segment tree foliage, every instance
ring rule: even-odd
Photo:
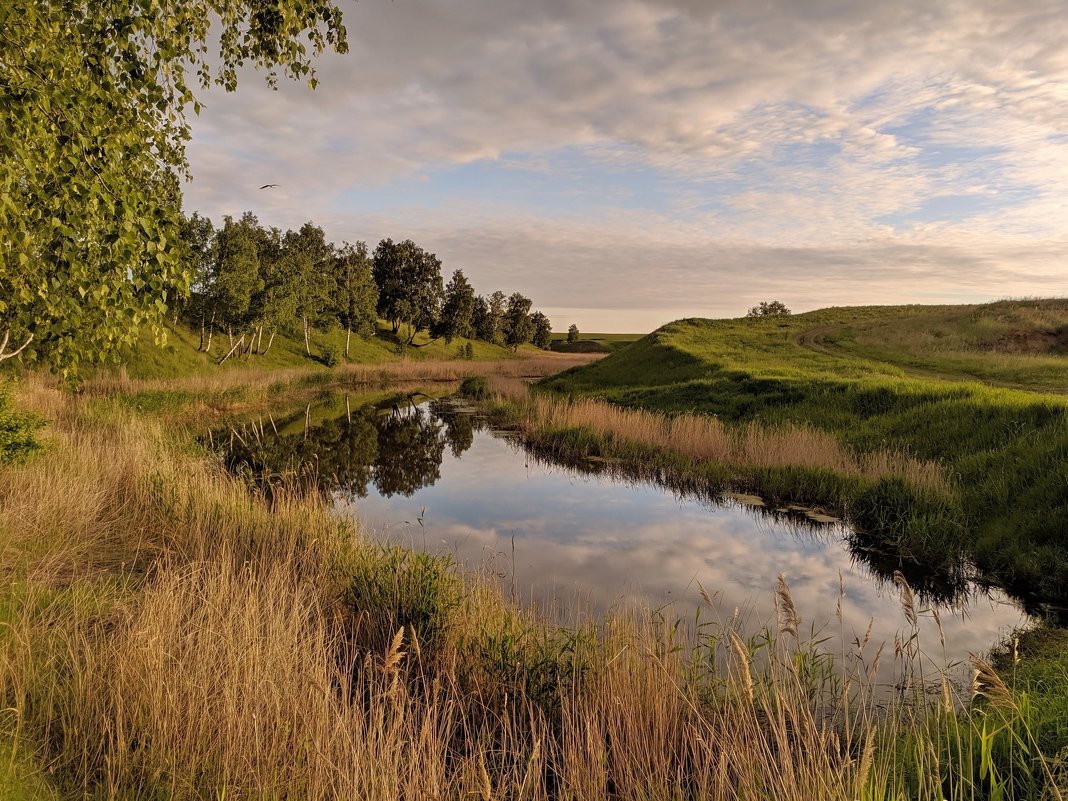
[[[379,290],[378,311],[391,325],[394,333],[399,333],[402,325],[408,326],[407,343],[411,344],[419,330],[430,328],[437,318],[442,295],[441,263],[435,254],[427,252],[410,240],[395,243],[389,238],[381,240],[374,253],[373,275]]]
[[[580,334],[577,324],[572,323],[568,328],[567,337],[567,343],[574,343],[578,341]]]
[[[348,49],[340,10],[329,0],[280,0],[267,4],[245,0],[34,0],[0,5],[0,264],[0,360],[20,354],[74,378],[82,364],[105,361],[135,340],[144,324],[159,328],[169,304],[186,292],[194,276],[181,258],[179,178],[188,171],[184,146],[190,135],[185,109],[200,111],[191,86],[236,88],[238,68],[246,64],[267,69],[272,83],[279,69],[288,77],[313,79],[310,59],[330,47],[340,53]]]
[[[237,223],[230,216],[224,217],[224,224],[215,237],[210,280],[208,287],[208,303],[212,318],[229,331],[242,328],[248,320],[254,294],[262,289],[259,267],[259,250],[257,246],[258,221],[252,214],[245,214]]]
[[[0,385],[0,464],[19,461],[41,447],[34,433],[45,424],[41,419],[33,415],[18,411],[12,408],[9,394],[5,386]]]
[[[791,314],[791,310],[784,305],[781,301],[775,300],[770,301],[762,301],[757,305],[750,308],[747,312],[746,317],[751,318],[764,317],[787,316]]]
[[[325,280],[333,271],[335,255],[333,246],[327,242],[322,228],[308,221],[297,231],[287,231],[282,240],[282,272],[293,303],[295,316],[301,323],[306,353],[311,356],[310,334],[312,326],[328,322],[332,302],[330,281]]]
[[[355,246],[346,242],[338,249],[334,267],[334,275],[337,292],[335,306],[338,320],[348,331],[364,336],[370,336],[375,332],[377,320],[378,289],[372,274],[372,264],[366,243],[360,240]],[[347,337],[345,356],[349,356],[349,343]]]
[[[475,297],[473,289],[461,270],[457,269],[444,290],[444,300],[440,315],[430,331],[434,337],[443,337],[448,344],[456,337],[469,337],[473,335],[472,320],[475,303]]]
[[[504,342],[516,352],[520,345],[530,342],[534,333],[534,324],[530,317],[531,300],[518,292],[513,294],[509,297],[503,320]]]
[[[506,297],[502,291],[495,291],[487,298],[480,295],[475,300],[472,316],[472,324],[475,336],[482,340],[497,344],[503,344],[503,321]]]
[[[552,331],[551,323],[548,317],[540,311],[536,311],[532,313],[530,318],[533,329],[532,336],[532,342],[535,346],[544,350],[550,347]]]

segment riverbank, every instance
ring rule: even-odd
[[[729,620],[695,628],[664,615],[625,615],[555,627],[512,605],[488,585],[435,557],[373,545],[312,494],[278,493],[270,503],[230,475],[195,442],[186,424],[213,408],[220,414],[254,410],[289,385],[266,374],[252,387],[224,386],[201,407],[189,402],[169,417],[166,396],[147,414],[143,395],[105,386],[76,397],[33,377],[17,386],[18,404],[47,420],[44,452],[0,472],[0,564],[4,577],[0,672],[3,687],[4,791],[10,797],[197,798],[209,797],[512,798],[807,798],[1041,798],[1056,778],[1055,751],[1039,751],[1048,734],[1031,684],[1014,692],[980,662],[980,703],[969,706],[972,689],[945,682],[910,633],[918,608],[902,586],[902,643],[894,654],[866,642],[835,660],[804,635],[786,585],[778,587],[779,620],[755,635]],[[900,659],[903,692],[886,707],[866,678],[875,660]]]

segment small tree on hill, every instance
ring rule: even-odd
[[[780,301],[776,300],[770,301],[763,301],[749,309],[746,315],[749,318],[766,317],[787,316],[791,314],[791,310]]]
[[[284,264],[287,284],[293,297],[295,316],[301,321],[306,355],[311,356],[310,333],[312,326],[326,321],[332,302],[329,278],[335,258],[333,246],[326,241],[323,229],[308,221],[297,231],[287,231],[282,240]]]
[[[552,331],[551,323],[548,317],[540,311],[535,311],[530,317],[533,328],[532,341],[535,346],[546,351],[550,347]]]
[[[567,343],[574,343],[578,340],[580,332],[576,324],[572,323],[568,328],[567,337]]]
[[[239,332],[247,322],[254,294],[260,291],[259,260],[256,231],[259,226],[254,216],[247,214],[237,221],[228,216],[224,218],[224,225],[215,236],[213,273],[208,294],[210,299],[212,320],[221,324],[225,328],[232,350],[235,332]],[[211,330],[204,350],[210,351]]]

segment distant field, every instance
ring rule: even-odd
[[[605,334],[601,333],[581,334],[575,343],[567,343],[567,332],[553,332],[551,349],[558,352],[612,353],[640,339],[644,335],[638,334]]]
[[[806,424],[832,433],[844,444],[862,453],[885,448],[940,462],[956,488],[952,503],[936,507],[891,485],[854,488],[854,521],[894,539],[894,549],[925,559],[952,558],[962,553],[999,583],[1039,599],[1068,607],[1068,364],[1068,300],[1043,300],[1002,302],[975,306],[918,306],[833,308],[781,318],[676,321],[594,364],[547,379],[546,386],[573,394],[602,397],[622,405],[675,414],[689,412],[712,414],[729,423]]]

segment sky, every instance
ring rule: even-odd
[[[192,178],[185,188],[185,206],[215,218],[252,209],[264,224],[288,228],[312,219],[334,242],[409,238],[441,257],[445,277],[462,268],[479,293],[521,291],[550,316],[555,330],[645,332],[681,316],[734,317],[761,300],[780,299],[797,312],[831,305],[980,302],[1004,297],[1068,295],[1068,0],[879,0],[359,0],[341,0],[351,52],[318,59],[318,88],[282,80],[275,91],[250,72],[235,93],[205,91],[188,149]]]

